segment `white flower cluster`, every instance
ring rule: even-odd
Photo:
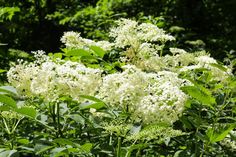
[[[19,119],[23,118],[23,116],[13,111],[4,111],[0,112],[0,117],[2,117],[9,120],[15,119]]]
[[[127,65],[123,68],[127,68],[121,73],[117,73],[108,75],[103,78],[103,83],[99,91],[99,95],[98,96],[108,104],[113,107],[118,108],[125,110],[133,111],[135,110],[135,106],[141,99],[144,95],[144,89],[147,83],[145,79],[145,73],[138,69],[134,66],[130,65]]]
[[[230,135],[229,133],[221,142],[220,140],[220,144],[224,146],[225,147],[229,148],[232,152],[236,152],[236,140],[235,142],[234,138],[236,134],[236,131],[232,131],[234,130],[230,131]]]
[[[163,43],[164,43],[167,41],[175,40],[175,38],[173,36],[169,35],[167,35],[163,29],[161,29],[154,25],[149,23],[143,23],[139,25],[138,22],[127,19],[121,19],[116,21],[117,25],[118,23],[118,27],[115,27],[111,29],[110,33],[110,37],[113,37],[115,40],[115,46],[118,47],[123,48],[126,46],[130,46],[136,48],[142,43],[146,42],[150,42],[159,41]]]
[[[225,66],[222,66],[222,68],[220,68],[216,67],[218,66],[213,66],[218,64],[216,60],[213,58],[207,55],[199,55],[201,56],[194,57],[194,64],[192,65],[185,66],[180,69],[180,71],[189,71],[200,68],[205,68],[211,71],[213,76],[212,79],[219,81],[223,81],[228,77],[231,75],[231,69]],[[226,70],[222,70],[223,67],[223,69],[225,69]]]
[[[143,58],[143,59],[139,61],[138,67],[142,69],[142,70],[156,72],[163,70],[167,70],[171,71],[178,72],[179,68],[180,67],[189,66],[187,65],[194,64],[195,62],[195,54],[193,53],[187,53],[185,50],[177,48],[170,48],[170,53],[171,51],[172,55],[159,56],[157,55],[150,55],[149,57]]]
[[[89,47],[90,46],[98,46],[104,49],[105,50],[111,50],[113,46],[113,44],[108,42],[109,41],[100,41],[96,42],[92,40],[83,38],[79,35],[81,34],[76,32],[70,31],[72,32],[65,32],[61,39],[62,43],[64,43],[67,48],[74,48],[85,49]]]
[[[134,116],[142,119],[144,123],[155,123],[162,122],[166,123],[171,124],[176,121],[181,114],[184,108],[185,101],[187,100],[187,96],[180,90],[180,87],[190,83],[185,80],[178,78],[177,74],[170,72],[166,71],[162,71],[158,73],[147,73],[142,71],[134,66],[127,65],[122,73],[117,73],[106,76],[103,79],[103,83],[100,89],[99,96],[102,99],[108,104],[116,108],[120,108],[128,111],[134,114]]]
[[[9,70],[7,74],[9,83],[11,83],[22,95],[27,96],[40,96],[47,101],[55,101],[61,96],[70,96],[75,99],[79,99],[79,95],[82,94],[94,95],[96,93],[101,82],[101,70],[88,68],[81,64],[75,62],[59,60],[53,62],[50,58],[43,54],[36,53],[37,59],[35,62],[29,64],[25,62],[23,63],[21,62],[17,65],[13,67]],[[45,62],[42,62],[42,58],[44,58]]]
[[[129,141],[134,141],[139,140],[144,141],[157,140],[157,142],[163,143],[165,140],[171,137],[181,136],[186,134],[179,130],[175,130],[170,127],[166,127],[158,125],[151,125],[147,127],[136,133],[129,135],[126,140]]]

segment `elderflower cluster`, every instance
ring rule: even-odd
[[[101,82],[101,70],[88,68],[83,65],[79,63],[69,61],[65,61],[61,60],[53,61],[48,57],[43,54],[36,53],[37,58],[35,62],[29,64],[26,62],[21,62],[17,65],[11,68],[7,74],[9,82],[23,95],[28,97],[33,96],[40,96],[47,101],[55,101],[61,96],[69,96],[75,99],[78,99],[80,94],[84,94],[85,93],[89,95],[93,95],[96,93]],[[46,58],[46,60],[42,62],[42,58]]]
[[[236,132],[236,131],[232,131],[234,130],[230,131],[230,134],[225,137],[221,142],[220,140],[220,144],[229,149],[231,150],[229,151],[236,152],[236,142],[233,138],[234,138],[235,138]],[[234,137],[232,138],[231,135],[232,136]]]
[[[116,73],[108,75],[103,78],[103,82],[101,87],[99,91],[99,97],[108,104],[113,107],[118,108],[125,110],[134,111],[136,105],[141,99],[144,95],[144,91],[143,90],[145,87],[147,83],[145,79],[145,73],[144,73],[139,69],[132,65],[126,65],[124,68],[126,69],[121,73]]]
[[[140,68],[148,66],[149,67],[148,63],[146,61],[151,58],[154,57],[158,57],[158,53],[162,54],[162,51],[166,42],[169,41],[176,40],[173,36],[166,34],[164,30],[157,27],[157,26],[150,23],[143,23],[139,24],[138,22],[127,19],[121,19],[116,21],[117,25],[117,27],[112,28],[109,35],[114,39],[114,43],[115,47],[124,49],[123,53],[125,56],[125,60],[123,57],[123,60],[130,63],[135,65]]]
[[[121,48],[123,48],[127,46],[137,47],[137,45],[138,45],[145,42],[152,42],[159,41],[163,43],[164,43],[167,41],[175,40],[175,38],[173,36],[166,34],[164,30],[159,28],[153,24],[147,23],[138,24],[138,22],[131,20],[122,18],[122,19],[116,21],[118,27],[116,27],[112,28],[109,35],[115,39],[115,46]]]
[[[163,122],[169,124],[171,124],[178,120],[178,118],[182,113],[184,109],[184,105],[187,99],[187,95],[180,90],[180,86],[191,85],[189,81],[178,78],[177,74],[172,72],[166,71],[161,71],[157,73],[155,77],[151,76],[152,77],[148,85],[149,86],[144,89],[147,94],[141,99],[140,103],[137,107],[136,111],[137,115],[141,117],[144,122],[147,123]]]
[[[180,86],[189,85],[191,84],[185,80],[178,78],[177,74],[172,72],[165,71],[161,71],[158,73],[147,73],[142,71],[134,66],[127,65],[122,73],[117,73],[108,75],[103,78],[103,83],[99,91],[99,97],[112,107],[119,108],[133,113],[135,118],[141,118],[142,121],[147,124],[152,123],[162,122],[166,123],[171,124],[176,121],[181,114],[184,109],[184,105],[188,97],[180,90]]]
[[[199,55],[201,56],[194,57],[194,64],[192,65],[185,66],[180,69],[180,71],[189,71],[200,68],[205,68],[211,71],[212,75],[212,79],[219,81],[222,81],[229,77],[230,74],[231,76],[231,69],[225,66],[222,66],[222,68],[217,67],[218,62],[215,59],[209,56],[205,55]],[[214,66],[215,64],[216,66]],[[223,70],[224,69],[226,70]]]
[[[6,119],[10,120],[15,119],[19,119],[23,118],[23,116],[13,111],[2,111],[1,113],[0,111],[0,116]]]
[[[187,65],[194,64],[195,62],[195,54],[193,53],[187,53],[185,50],[177,48],[170,48],[170,53],[171,51],[172,55],[166,54],[168,55],[162,56],[155,55],[152,53],[153,55],[149,55],[149,57],[144,58],[144,57],[140,60],[138,65],[137,66],[143,70],[147,71],[156,72],[163,70],[167,70],[171,71],[178,72],[179,68],[180,67],[189,66]],[[140,54],[141,54],[144,56],[141,52]],[[151,52],[153,51],[148,51]],[[155,52],[154,50],[153,52]]]
[[[65,32],[61,39],[61,42],[64,43],[67,48],[74,48],[85,49],[90,46],[98,46],[104,49],[105,50],[111,50],[113,46],[113,44],[107,41],[100,41],[96,42],[92,40],[83,38],[79,35],[81,34],[76,32],[70,31],[72,32]]]
[[[175,130],[170,127],[167,127],[159,125],[152,125],[150,126],[149,126],[136,133],[132,134],[128,136],[127,136],[126,140],[129,141],[137,141],[135,140],[147,141],[154,140],[152,139],[158,140],[159,143],[162,143],[167,139],[171,137],[181,136],[186,134],[179,130]]]

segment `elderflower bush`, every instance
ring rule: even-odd
[[[50,101],[54,102],[58,100],[62,96],[69,96],[78,101],[80,95],[85,93],[89,95],[93,95],[96,93],[101,82],[101,70],[88,68],[83,65],[79,63],[68,61],[60,60],[54,61],[45,55],[43,51],[39,51],[35,53],[36,60],[33,63],[21,62],[15,66],[10,69],[7,74],[9,83],[10,83],[24,96],[29,97],[36,96],[42,97],[46,101],[50,102]]]
[[[198,68],[206,68],[212,71],[215,80],[221,80],[227,77],[230,70],[225,67],[227,73],[211,65],[218,63],[214,59],[208,56],[205,52],[189,53],[182,49],[176,48],[170,48],[171,55],[161,55],[163,47],[167,41],[176,40],[172,36],[165,33],[165,31],[152,24],[148,23],[139,24],[138,22],[126,19],[121,19],[116,22],[118,26],[111,29],[110,34],[114,42],[103,41],[97,42],[87,39],[81,38],[80,33],[72,32],[65,32],[61,40],[68,49],[88,49],[88,47],[93,45],[100,46],[106,50],[121,48],[121,56],[127,65],[123,67],[123,72],[119,72],[112,74],[101,76],[102,71],[98,69],[94,69],[88,68],[79,63],[58,59],[55,61],[41,52],[35,53],[36,60],[32,63],[20,62],[8,72],[8,80],[14,86],[25,96],[39,96],[48,101],[56,101],[62,96],[67,95],[78,101],[80,95],[84,94],[98,97],[111,107],[132,113],[133,119],[140,119],[146,124],[157,123],[162,122],[172,124],[176,121],[183,111],[185,102],[189,97],[179,89],[183,86],[187,86],[192,85],[188,80],[178,78],[178,73]]]
[[[112,142],[117,143],[117,156],[121,156],[118,152],[121,144],[127,145],[127,156],[132,156],[137,146],[138,152],[147,147],[146,154],[151,149],[156,148],[156,144],[168,144],[171,138],[187,135],[183,138],[179,137],[181,141],[190,140],[188,147],[192,146],[193,141],[199,141],[204,139],[203,144],[210,137],[218,140],[222,138],[215,138],[218,134],[211,136],[215,128],[208,129],[208,134],[204,135],[207,126],[215,126],[211,122],[218,122],[221,117],[217,117],[227,105],[232,105],[235,99],[228,101],[228,97],[233,96],[230,92],[234,87],[235,83],[228,83],[227,79],[232,76],[231,69],[219,64],[204,51],[189,53],[185,50],[173,47],[166,49],[166,42],[175,40],[175,38],[153,24],[147,23],[140,23],[126,19],[116,21],[117,26],[110,30],[110,41],[95,41],[81,37],[79,32],[65,32],[61,40],[65,45],[67,51],[58,58],[49,57],[42,51],[34,52],[35,62],[20,61],[7,72],[9,83],[16,88],[22,97],[29,98],[41,98],[46,102],[51,102],[47,107],[44,103],[40,106],[44,113],[37,117],[41,124],[51,130],[50,134],[54,134],[57,139],[65,137],[69,139],[80,139],[73,141],[73,145],[66,141],[66,147],[71,147],[74,152],[74,143],[81,145],[77,141],[91,141],[103,148],[109,138],[109,147],[100,152],[107,152],[111,156],[115,156],[109,152]],[[122,66],[115,69],[112,61],[118,60]],[[175,151],[182,146],[180,141],[172,145]],[[57,140],[51,139],[53,147],[58,145]],[[155,156],[160,156],[159,152],[155,150]],[[81,59],[87,59],[88,64],[84,63]],[[198,150],[203,149],[205,145],[199,146]],[[197,137],[198,133],[205,137],[201,138]],[[225,95],[224,84],[228,89]],[[92,149],[92,143],[86,144]],[[184,151],[180,149],[175,155]],[[202,116],[205,112],[207,110],[207,116]],[[191,130],[191,134],[183,132]],[[210,117],[209,123],[206,117]],[[211,138],[210,143],[215,142]],[[2,113],[9,116],[7,112]],[[216,104],[222,101],[221,105]],[[44,108],[49,110],[44,112]],[[226,135],[227,131],[222,133]],[[219,100],[215,97],[219,96]],[[64,146],[60,146],[59,150]]]

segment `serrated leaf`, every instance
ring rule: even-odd
[[[38,155],[47,151],[55,147],[53,146],[44,145],[40,144],[36,144],[35,148],[33,149],[36,151],[36,155]]]
[[[5,95],[0,95],[0,102],[13,108],[17,108],[16,101],[10,97],[9,97]]]
[[[37,114],[37,112],[34,108],[25,106],[24,107],[18,108],[14,110],[16,112],[28,117],[35,119],[35,118]]]
[[[210,142],[213,143],[218,142],[222,140],[228,135],[230,131],[234,129],[236,126],[236,124],[229,124],[231,125],[227,125],[223,127],[211,128],[213,127],[208,128],[207,133],[206,132],[208,139],[209,137]]]
[[[85,143],[85,144],[81,146],[81,150],[87,152],[88,154],[91,150],[93,146],[93,144],[91,143]]]
[[[103,58],[106,52],[106,51],[101,48],[97,46],[90,46],[90,50],[91,48],[95,53],[96,55],[102,58]]]
[[[203,90],[203,86],[202,89],[199,88],[195,86],[183,86],[185,87],[181,87],[181,91],[182,90],[186,93],[190,95],[190,96],[194,98],[200,102],[204,105],[211,107],[213,109],[214,109],[212,105],[216,103],[215,100],[215,98],[208,94],[211,94],[206,91],[208,90]]]

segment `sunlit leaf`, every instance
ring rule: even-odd
[[[185,87],[181,87],[181,88],[184,92],[188,94],[192,97],[196,99],[204,105],[211,107],[213,110],[213,106],[212,105],[216,103],[215,100],[215,98],[208,94],[211,94],[207,92],[207,90],[202,91],[204,90],[202,89],[201,89],[195,86],[183,86]]]
[[[34,108],[25,106],[24,107],[18,108],[14,110],[16,112],[21,114],[25,116],[27,116],[34,119],[36,117],[37,113],[37,112]]]
[[[0,102],[13,108],[16,108],[17,107],[16,102],[15,100],[10,97],[9,97],[5,95],[0,95]]]
[[[101,48],[97,46],[90,46],[90,50],[91,48],[95,53],[96,55],[102,58],[103,58],[106,52],[106,51]]]

